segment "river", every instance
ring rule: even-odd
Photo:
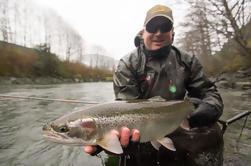
[[[58,165],[63,166],[76,166],[80,165],[89,166],[101,166],[103,161],[107,161],[107,154],[101,153],[103,159],[85,154],[82,147],[76,147],[61,145],[43,140],[42,126],[46,123],[64,114],[71,112],[80,107],[88,107],[92,106],[91,104],[75,103],[36,100],[0,98],[0,166],[54,166]],[[99,82],[97,83],[65,84],[47,85],[0,85],[0,95],[21,96],[66,99],[75,99],[87,102],[96,102],[101,103],[114,101],[114,97],[112,83],[105,83]],[[224,165],[227,166],[237,162],[243,166],[247,166],[251,161],[251,118],[249,117],[238,145],[236,141],[238,139],[244,119],[238,121],[230,125],[224,135],[225,145],[224,156],[226,161]],[[226,120],[243,111],[251,108],[251,99],[241,95],[245,92],[230,90],[221,90],[225,105],[224,115],[220,119]]]

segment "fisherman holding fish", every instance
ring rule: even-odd
[[[44,126],[42,129],[48,133],[44,137],[48,140],[65,144],[86,145],[84,149],[87,154],[95,155],[104,149],[108,152],[115,154],[120,154],[120,166],[153,166],[157,165],[180,166],[222,166],[223,162],[223,142],[222,133],[216,122],[222,114],[223,106],[223,102],[214,84],[207,79],[197,58],[182,51],[172,45],[174,36],[174,22],[171,9],[169,7],[161,5],[156,5],[148,11],[144,23],[144,28],[136,37],[134,43],[137,48],[120,60],[114,75],[114,89],[116,100],[120,101],[115,103],[100,105],[80,111],[71,113],[56,120],[51,123]],[[190,101],[184,99],[186,95]],[[156,101],[156,97],[161,98]]]
[[[172,151],[161,147],[159,151],[155,150],[149,143],[137,143],[140,134],[138,129],[130,131],[126,126],[113,132],[120,137],[121,144],[127,153],[120,156],[120,165],[135,166],[169,165],[216,166],[221,166],[223,161],[222,152],[223,144],[222,135],[218,126],[215,124],[222,113],[223,107],[223,102],[214,84],[207,79],[199,62],[195,56],[192,56],[180,50],[172,45],[174,34],[174,22],[171,9],[168,6],[156,5],[148,11],[144,23],[144,29],[135,37],[135,45],[137,48],[120,60],[114,75],[114,88],[116,100],[147,99],[156,96],[160,96],[165,99],[170,100],[176,100],[183,99],[186,95],[191,98],[197,98],[197,100],[192,100],[196,107],[194,111],[187,116],[191,129],[192,130],[188,131],[179,128],[169,135],[172,139],[176,147],[176,151]],[[84,148],[87,153],[95,153],[96,147],[88,146]]]

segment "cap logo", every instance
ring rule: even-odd
[[[160,16],[166,17],[168,19],[173,23],[173,21],[172,10],[168,7],[161,5],[157,5],[155,6],[149,10],[148,11],[145,19],[144,26],[146,26],[146,25],[149,21],[155,17]]]
[[[151,13],[162,12],[167,12],[169,10],[165,8],[158,8],[152,11],[151,12]]]

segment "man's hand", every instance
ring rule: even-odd
[[[202,100],[194,98],[191,98],[190,101],[194,104],[196,108],[187,118],[189,122],[189,124],[191,128],[198,127],[207,126],[212,124],[216,122],[218,118],[219,114],[219,113],[215,107],[214,106],[204,102]]]
[[[126,147],[129,143],[130,136],[132,136],[131,139],[131,141],[135,142],[139,141],[140,135],[140,134],[139,130],[135,129],[134,128],[131,132],[129,128],[125,127],[121,127],[120,132],[116,130],[115,129],[111,131],[111,133],[116,135],[119,139],[120,137],[120,142],[122,147]],[[84,149],[85,152],[89,154],[92,154],[96,152],[97,151],[97,147],[95,146],[85,146]]]

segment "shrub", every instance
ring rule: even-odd
[[[38,46],[34,49],[32,49],[0,41],[0,76],[4,76],[27,77],[35,77],[44,76],[55,77],[72,78],[76,78],[90,80],[90,79],[99,81],[100,80],[112,80],[108,77],[112,77],[113,73],[108,70],[103,70],[96,68],[92,68],[80,63],[74,62],[62,61],[55,55],[57,54],[50,53],[50,48],[48,45],[44,44]]]

